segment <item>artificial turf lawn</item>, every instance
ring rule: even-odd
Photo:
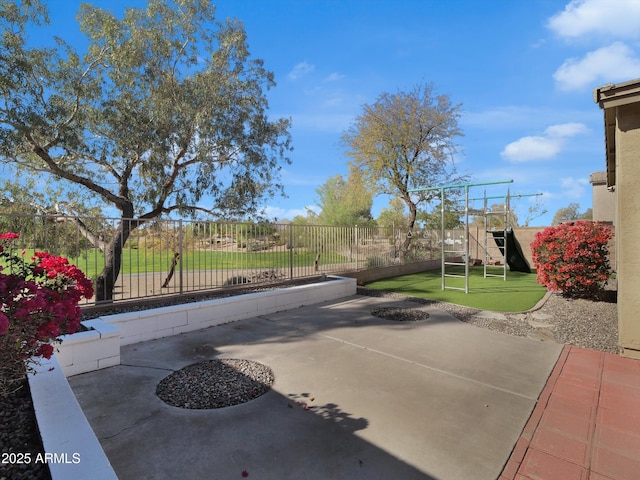
[[[484,270],[482,266],[469,267],[469,293],[465,294],[464,290],[442,290],[441,270],[434,270],[375,281],[366,284],[367,288],[392,292],[471,307],[479,309],[506,312],[524,311],[533,307],[546,294],[546,288],[536,283],[536,273],[529,274],[507,270],[507,277],[506,282],[501,276],[484,278]],[[464,288],[464,278],[458,278],[446,277],[446,286]],[[454,270],[449,267],[446,273],[464,274],[464,267]]]

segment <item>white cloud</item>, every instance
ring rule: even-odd
[[[545,134],[550,137],[557,137],[564,138],[569,137],[588,132],[589,130],[584,124],[578,123],[564,123],[566,124],[553,125],[549,127],[545,130]]]
[[[575,38],[596,34],[605,35],[613,35],[618,38],[640,38],[640,2],[636,0],[587,0],[573,0],[568,3],[563,11],[551,17],[548,23],[548,27],[562,37]]]
[[[572,177],[568,177],[561,180],[562,196],[566,198],[575,199],[579,199],[583,197],[586,193],[587,188],[589,184],[588,179],[584,178],[579,178],[575,179]]]
[[[261,213],[267,218],[271,220],[277,219],[280,220],[292,220],[298,216],[308,216],[308,209],[319,215],[321,208],[315,205],[310,205],[300,209],[284,209],[280,207],[268,206],[264,207]]]
[[[302,77],[314,71],[316,66],[305,61],[304,61],[295,65],[288,75],[288,78],[292,80],[297,80]]]
[[[559,151],[561,146],[558,140],[540,136],[527,136],[507,145],[501,153],[501,156],[512,162],[526,162],[532,160],[553,158]]]
[[[340,80],[345,77],[345,75],[337,73],[338,72],[333,72],[325,78],[325,81],[328,82],[336,81]]]
[[[589,130],[585,125],[578,123],[567,123],[563,124],[553,125],[547,128],[542,136],[526,136],[508,144],[501,153],[502,157],[511,162],[518,163],[527,162],[533,160],[542,160],[552,158],[560,152],[564,146],[566,139],[579,134],[585,133]]]
[[[564,91],[575,90],[587,87],[594,88],[603,83],[620,81],[640,77],[640,59],[630,47],[621,42],[615,42],[610,45],[588,53],[582,59],[574,58],[566,60],[553,76],[559,88]]]

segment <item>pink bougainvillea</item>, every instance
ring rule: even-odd
[[[80,270],[62,257],[53,256],[45,252],[37,252],[28,260],[6,248],[12,240],[18,238],[17,234],[11,232],[0,234],[0,241],[6,245],[0,245],[0,366],[4,372],[18,372],[31,361],[39,357],[50,358],[54,350],[52,345],[60,335],[73,333],[77,331],[80,325],[81,312],[78,304],[83,298],[87,299],[93,297],[93,285]]]
[[[571,296],[596,297],[606,283],[611,272],[608,257],[608,243],[612,234],[610,227],[601,223],[586,221],[577,221],[547,228],[543,231],[536,234],[534,241],[531,245],[533,256],[533,262],[537,271],[537,282],[545,286],[551,291],[559,291]]]

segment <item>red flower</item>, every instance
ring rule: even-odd
[[[19,235],[13,232],[8,232],[0,234],[0,240],[10,240],[19,238]]]
[[[53,256],[46,252],[37,252],[28,260],[9,251],[0,249],[0,259],[10,273],[0,273],[0,353],[0,369],[8,362],[29,363],[33,357],[50,358],[53,353],[51,342],[55,342],[60,335],[76,332],[80,325],[81,311],[78,305],[82,298],[90,298],[93,294],[93,285],[83,272],[69,262],[66,258]],[[10,232],[0,235],[0,239],[11,240],[19,236]]]
[[[39,346],[37,354],[42,357],[46,359],[50,359],[54,351],[53,346],[47,343],[46,344],[42,344]]]
[[[607,245],[611,235],[611,230],[608,226],[594,222],[579,221],[548,228],[536,235],[534,241],[531,245],[533,256],[533,261],[537,270],[537,281],[552,291],[561,291],[567,294],[577,296],[592,296],[603,287],[609,276],[608,250]]]

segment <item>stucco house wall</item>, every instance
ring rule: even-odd
[[[592,218],[594,221],[615,223],[616,210],[616,194],[615,189],[608,189],[607,184],[606,170],[599,172],[595,172],[590,175],[590,182],[592,185],[592,210],[593,214]]]
[[[622,355],[640,359],[640,273],[640,79],[620,84],[600,87],[594,91],[594,99],[604,111],[604,116],[607,174],[607,186],[611,189],[615,189],[617,201],[615,218],[617,262],[619,341]]]

